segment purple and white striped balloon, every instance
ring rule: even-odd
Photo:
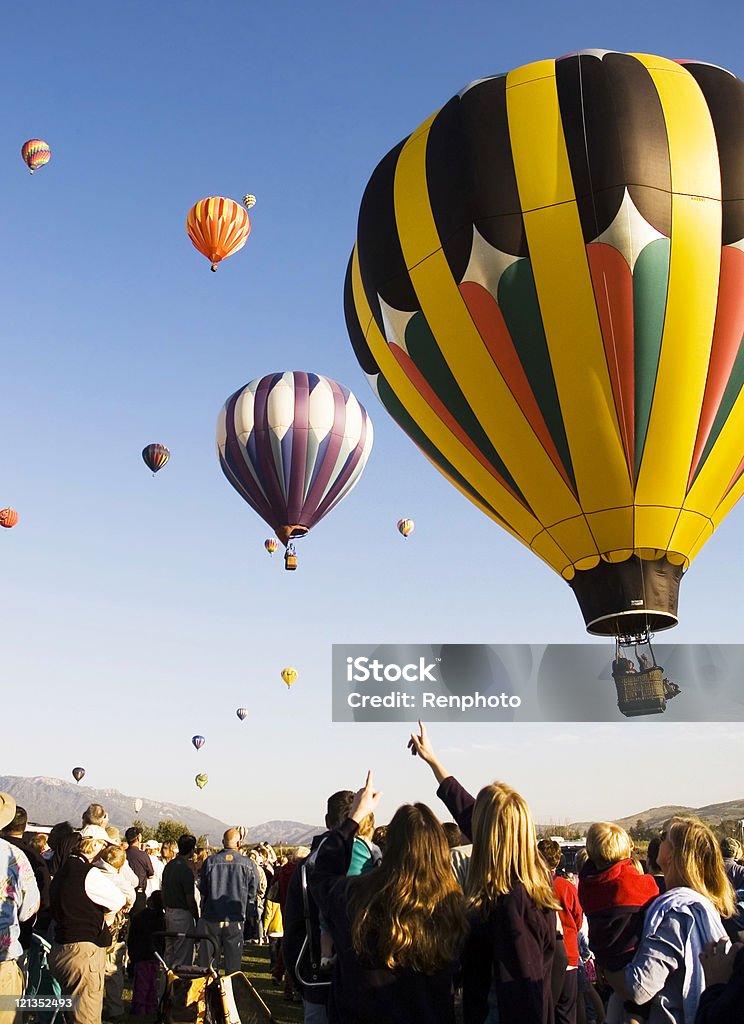
[[[221,468],[234,488],[273,529],[283,544],[308,532],[350,492],[362,474],[373,444],[373,427],[364,408],[346,387],[315,373],[290,371],[268,375],[251,381],[228,398],[218,418],[217,445]]]

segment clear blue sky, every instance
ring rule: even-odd
[[[428,772],[404,753],[406,725],[330,724],[331,643],[579,642],[584,636],[580,613],[567,586],[463,499],[425,460],[379,406],[353,356],[342,316],[342,284],[363,188],[378,159],[469,80],[589,46],[701,58],[744,75],[739,3],[512,4],[485,2],[270,3],[130,0],[120,3],[42,1],[4,9],[1,68],[0,177],[3,196],[1,504],[17,508],[21,522],[1,536],[0,684],[3,697],[2,772],[68,778],[73,764],[87,767],[86,784],[197,806],[228,821],[320,820],[325,796],[335,788],[360,785],[369,766],[385,794],[381,819],[405,799],[434,799]],[[657,803],[707,803],[741,796],[741,727],[624,723],[600,726],[437,726],[435,736],[455,772],[473,787],[502,776],[524,791],[541,820],[620,815]],[[292,575],[263,551],[267,528],[223,479],[215,453],[216,416],[226,396],[255,376],[284,369],[312,369],[349,385],[375,421],[376,445],[361,484],[302,546],[300,570]],[[743,509],[736,509],[694,565],[683,585],[678,642],[740,641]],[[185,235],[188,207],[207,195],[243,196],[257,195],[249,244],[213,274]],[[19,157],[20,145],[29,137],[46,138],[53,150],[52,163],[30,178]],[[169,445],[172,462],[153,480],[140,459],[141,447],[154,440]],[[394,529],[401,515],[416,519],[415,537],[404,543]],[[297,666],[300,679],[289,693],[278,677],[283,665]],[[200,768],[210,773],[210,786],[199,794],[192,779]],[[196,731],[208,738],[198,756],[189,744]],[[251,712],[242,725],[233,714],[239,704]]]

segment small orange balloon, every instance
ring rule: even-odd
[[[11,528],[17,524],[18,520],[18,513],[13,509],[8,507],[0,510],[0,526],[7,528]]]
[[[193,244],[211,263],[211,271],[216,271],[218,263],[239,250],[245,245],[251,229],[251,222],[245,209],[233,200],[222,197],[208,197],[195,204],[188,213],[186,225],[189,236]]]

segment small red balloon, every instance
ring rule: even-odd
[[[7,528],[11,528],[17,524],[18,520],[18,514],[13,508],[5,508],[0,511],[0,526]]]

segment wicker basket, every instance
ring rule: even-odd
[[[619,710],[627,717],[634,717],[643,715],[663,713],[666,709],[666,693],[664,685],[663,668],[656,666],[645,671],[630,673],[613,673],[617,692]]]

